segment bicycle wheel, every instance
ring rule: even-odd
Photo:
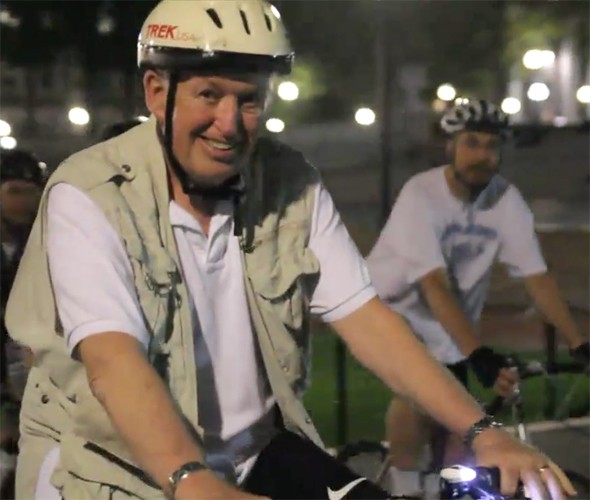
[[[381,443],[365,441],[358,442],[345,445],[337,455],[337,459],[343,463],[356,473],[369,480],[384,489],[389,485],[385,484],[386,474],[389,468],[388,458],[388,451]]]
[[[564,472],[572,483],[578,494],[573,498],[580,500],[586,500],[590,499],[590,479],[587,477],[581,474],[571,470],[564,470]]]

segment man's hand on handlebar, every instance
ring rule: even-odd
[[[509,368],[512,364],[509,358],[501,354],[497,353],[489,347],[483,346],[473,351],[468,358],[470,366],[483,386],[487,388],[493,387],[495,392],[502,397],[508,397],[512,394],[519,379],[516,371]]]
[[[504,398],[508,398],[513,395],[517,384],[518,384],[519,380],[518,372],[511,368],[501,368],[498,373],[496,380],[493,386],[494,392],[498,395]]]
[[[554,500],[563,500],[566,494],[572,496],[577,494],[571,483],[561,469],[540,451],[518,440],[503,430],[497,429],[487,429],[476,437],[473,443],[473,451],[475,455],[477,465],[488,467],[497,467],[500,471],[501,493],[507,496],[514,496],[520,481],[524,484],[532,500],[543,500],[547,498]]]

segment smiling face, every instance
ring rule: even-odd
[[[255,143],[259,125],[267,100],[271,84],[271,76],[255,74],[230,74],[200,75],[187,73],[182,75],[177,87],[173,117],[173,152],[177,160],[192,180],[203,186],[216,186],[233,176],[248,159]],[[143,80],[147,107],[155,117],[159,125],[163,128],[165,121],[168,80],[166,75],[148,69]]]

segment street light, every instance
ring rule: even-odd
[[[552,65],[555,59],[555,53],[550,50],[545,50],[533,49],[526,52],[523,57],[522,61],[524,66],[528,69],[533,70],[537,70],[543,67],[547,67]]]
[[[454,87],[450,84],[443,84],[438,87],[437,92],[437,97],[444,101],[451,101],[455,99],[456,95],[456,91]]]
[[[367,126],[372,125],[375,121],[376,117],[374,111],[369,108],[361,108],[356,111],[355,116],[355,121],[360,125]]]
[[[267,130],[273,133],[279,133],[283,131],[285,127],[285,123],[281,120],[277,118],[271,118],[267,120],[266,125]]]
[[[501,108],[503,112],[510,115],[517,114],[521,109],[521,103],[519,99],[512,97],[508,97],[503,100],[501,104]]]
[[[536,82],[531,84],[527,92],[527,95],[530,100],[537,102],[541,102],[547,100],[550,94],[550,90],[546,84],[540,82]]]
[[[83,126],[88,124],[90,120],[90,116],[87,110],[81,107],[74,107],[69,110],[68,118],[73,125]]]
[[[583,104],[590,104],[590,85],[582,85],[577,91],[576,96],[578,101]]]
[[[11,150],[17,147],[17,143],[16,139],[10,136],[4,136],[0,138],[0,148],[2,148],[7,150]]]
[[[459,97],[455,99],[454,104],[457,105],[464,105],[469,103],[469,99],[467,98]]]
[[[4,137],[10,135],[12,131],[11,127],[9,123],[3,120],[0,120],[0,137]]]
[[[287,101],[293,101],[297,99],[299,95],[299,89],[297,85],[293,82],[289,81],[286,81],[281,83],[278,87],[278,94],[281,99]]]

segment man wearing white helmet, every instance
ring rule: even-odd
[[[576,357],[588,364],[588,345],[580,334],[545,265],[535,233],[532,214],[518,190],[498,174],[503,141],[508,129],[508,117],[491,102],[474,100],[454,107],[443,116],[441,126],[449,136],[447,147],[449,164],[417,174],[404,185],[378,240],[367,259],[372,281],[380,296],[391,308],[403,316],[434,357],[446,366],[466,387],[468,367],[472,368],[481,383],[503,396],[510,394],[516,381],[507,359],[481,343],[477,333],[477,326],[486,296],[493,263],[497,260],[506,265],[513,276],[522,277],[530,294],[541,311],[562,333]],[[386,427],[394,470],[394,483],[401,484],[399,493],[409,493],[418,489],[418,475],[409,471],[417,469],[421,460],[421,451],[434,423],[412,404],[398,398],[391,403],[386,420]],[[460,461],[467,451],[459,441],[452,440],[447,447],[446,463]],[[435,455],[443,451],[433,443]]]
[[[147,106],[153,118],[119,136],[74,155],[60,166],[49,183],[11,295],[7,318],[10,335],[32,348],[36,358],[25,392],[21,417],[23,435],[17,473],[17,498],[251,498],[253,494],[279,498],[342,498],[347,490],[351,497],[384,498],[384,493],[344,468],[322,450],[322,442],[300,399],[307,385],[310,312],[330,323],[357,357],[395,390],[416,401],[452,431],[470,437],[479,460],[536,479],[548,458],[515,442],[508,434],[492,428],[475,402],[440,370],[397,315],[376,299],[367,272],[315,170],[295,150],[257,135],[274,75],[288,73],[293,56],[278,11],[263,0],[163,0],[146,19],[139,38],[138,54]],[[505,474],[504,489],[515,488],[517,476]]]

